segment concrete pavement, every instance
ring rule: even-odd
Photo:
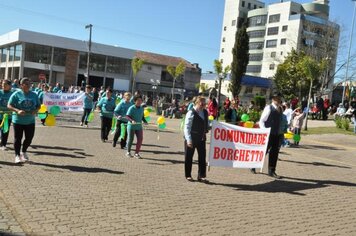
[[[209,184],[187,182],[184,177],[184,164],[182,135],[179,131],[179,120],[167,120],[167,131],[159,133],[159,139],[156,131],[152,129],[145,130],[141,160],[124,157],[124,150],[112,147],[110,143],[101,143],[97,117],[89,129],[78,127],[77,116],[64,116],[57,122],[62,127],[47,127],[37,126],[33,145],[29,150],[31,162],[21,166],[13,165],[14,155],[13,149],[0,153],[0,233],[23,235],[356,235],[356,181],[355,136],[347,135],[332,135],[302,136],[301,146],[297,148],[283,148],[276,172],[285,178],[276,181],[264,174],[251,174],[248,170],[240,169],[212,168],[208,173]],[[193,166],[193,177],[196,177],[197,165]],[[9,141],[13,140],[11,131]]]

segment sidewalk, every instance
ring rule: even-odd
[[[253,174],[244,169],[211,168],[208,174],[209,184],[187,182],[184,177],[183,135],[178,131],[180,120],[166,119],[167,129],[159,133],[159,140],[156,130],[145,130],[141,160],[124,157],[125,151],[111,146],[111,142],[101,143],[97,116],[96,121],[87,129],[78,126],[79,122],[67,121],[66,127],[49,127],[37,126],[33,146],[28,150],[32,162],[21,166],[13,165],[14,153],[12,149],[0,154],[0,232],[34,235],[355,235],[356,231],[355,217],[356,207],[356,168],[355,147],[356,137],[349,135],[313,135],[303,136],[300,148],[282,148],[277,173],[285,178],[277,181],[264,174]],[[193,166],[193,177],[196,178],[197,165]],[[13,140],[11,131],[9,141]]]

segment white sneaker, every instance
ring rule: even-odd
[[[29,160],[29,158],[26,152],[22,152],[24,153],[21,153],[20,158],[22,162],[30,161]]]
[[[133,157],[131,153],[129,152],[127,152],[126,155],[126,157],[132,158]]]
[[[5,146],[1,146],[1,150],[4,151],[8,150],[7,149],[7,147]]]
[[[135,153],[134,156],[135,158],[140,159],[142,158],[139,153]]]
[[[17,164],[21,163],[21,160],[19,155],[16,155],[15,158],[15,164]]]

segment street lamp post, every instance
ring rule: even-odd
[[[93,25],[91,24],[85,26],[85,29],[88,29],[89,27],[89,41],[88,46],[87,63],[87,72],[86,81],[86,85],[89,85],[90,71],[90,59],[91,49],[91,45],[92,29]]]
[[[348,74],[350,58],[352,43],[354,27],[355,22],[356,4],[356,0],[352,0],[354,3],[354,9],[353,14],[352,27],[350,36],[350,40],[348,54],[346,69],[345,77],[345,81],[343,85],[342,103],[343,105],[344,103],[345,94],[347,79],[348,81]]]

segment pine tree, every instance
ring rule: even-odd
[[[231,80],[229,88],[233,95],[233,97],[235,97],[239,94],[241,87],[241,82],[242,78],[246,71],[247,66],[249,61],[249,37],[246,31],[246,22],[236,33],[235,38],[235,42],[233,50],[232,48],[233,60],[231,66]]]

